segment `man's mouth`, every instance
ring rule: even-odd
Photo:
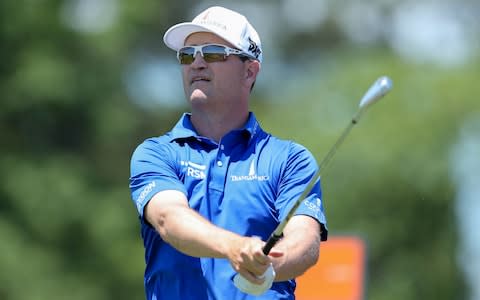
[[[191,84],[198,82],[208,82],[211,80],[205,77],[199,76],[197,77],[193,77],[191,81]]]

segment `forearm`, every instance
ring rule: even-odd
[[[228,251],[228,247],[242,238],[233,233],[218,227],[214,225],[190,208],[188,206],[184,195],[175,191],[164,191],[153,197],[145,209],[145,215],[148,221],[157,231],[165,241],[181,252],[194,257],[207,257],[226,258]]]
[[[317,262],[319,255],[320,240],[319,227],[318,223],[312,218],[305,216],[297,216],[292,218],[284,231],[284,238],[275,246],[280,250],[282,250],[285,254],[284,256],[274,260],[274,268],[276,272],[276,276],[275,281],[283,281],[298,277]]]

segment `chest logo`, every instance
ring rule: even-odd
[[[253,159],[250,165],[248,175],[231,175],[231,180],[232,182],[243,181],[268,181],[270,176],[266,175],[257,175],[255,166],[255,162]]]
[[[188,161],[180,161],[181,166],[186,166],[187,170],[186,175],[190,177],[192,177],[196,179],[203,179],[206,177],[205,173],[206,167],[207,166],[198,164]]]

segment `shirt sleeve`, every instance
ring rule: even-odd
[[[168,190],[177,190],[186,194],[185,188],[178,175],[175,154],[167,144],[162,142],[158,139],[148,139],[138,146],[132,155],[130,167],[130,180],[129,185],[132,199],[137,209],[139,216],[143,218],[144,209],[146,205],[154,195],[161,191]]]
[[[318,169],[318,165],[312,154],[304,147],[296,143],[292,143],[288,154],[286,166],[281,179],[279,189],[279,195],[276,201],[276,207],[280,213],[279,216],[282,221],[286,217],[290,209],[306,188],[309,182],[315,174]],[[326,242],[328,235],[327,223],[322,198],[320,181],[318,180],[308,195],[295,212],[295,215],[306,215],[310,216],[318,221],[321,227],[321,240]]]

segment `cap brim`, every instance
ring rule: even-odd
[[[164,35],[163,39],[165,44],[170,48],[177,51],[184,46],[185,39],[192,33],[201,32],[210,32],[218,34],[207,27],[191,23],[192,22],[186,22],[175,25],[168,29]]]

